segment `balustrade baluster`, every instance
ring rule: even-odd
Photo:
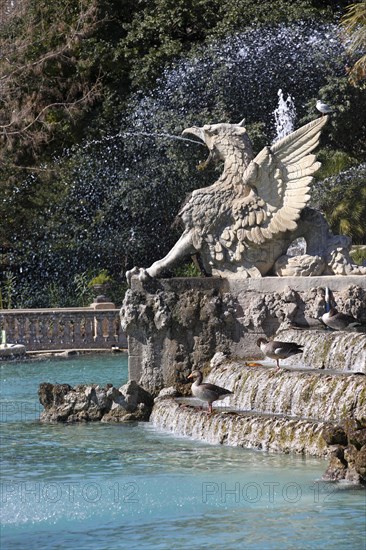
[[[73,326],[74,342],[74,346],[77,348],[83,347],[83,345],[81,345],[85,343],[85,317],[75,316],[73,318]]]
[[[20,314],[16,319],[17,319],[18,328],[17,326],[18,334],[18,339],[16,342],[12,342],[15,343],[24,344],[25,340],[25,319],[24,315]]]
[[[99,314],[99,310],[97,315],[96,313],[94,319],[94,338],[95,344],[96,344],[101,347],[103,347],[104,340],[103,335],[103,328],[102,319]]]
[[[85,315],[85,343],[89,343],[86,345],[91,345],[93,348],[95,343],[94,336],[94,315],[90,316],[91,315],[87,315],[86,317]]]
[[[25,315],[24,324],[25,331],[24,335],[24,339],[25,345],[28,345],[28,350],[29,348],[32,352],[32,349],[38,349],[31,345],[31,331],[30,326],[31,328],[31,323],[29,317]]]
[[[8,343],[20,343],[26,346],[27,351],[39,351],[49,349],[86,349],[101,348],[110,349],[111,345],[127,346],[127,339],[120,329],[119,310],[97,310],[90,308],[71,309],[59,308],[60,309],[24,310],[0,310],[0,328],[6,331],[6,338]]]
[[[69,315],[65,315],[64,318],[64,347],[71,348],[73,347],[73,342],[70,327],[71,319]]]
[[[47,320],[43,314],[38,320],[37,325],[37,338],[39,343],[42,348],[46,341],[47,343]]]
[[[36,344],[39,344],[37,335],[38,331],[38,318],[36,318],[32,323],[29,318],[29,341],[30,343],[33,342],[35,347],[36,347]]]

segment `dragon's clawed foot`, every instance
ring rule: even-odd
[[[126,279],[129,286],[130,286],[132,277],[135,275],[138,275],[139,280],[143,282],[145,282],[151,278],[151,277],[148,272],[145,268],[139,268],[135,266],[135,267],[130,270],[126,272]]]
[[[132,276],[137,274],[139,272],[139,268],[135,266],[130,270],[126,271],[126,274],[125,274],[128,285],[129,287],[131,283]]]

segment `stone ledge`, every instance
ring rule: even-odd
[[[238,412],[218,412],[218,408],[210,417],[206,411],[201,411],[194,407],[182,407],[174,398],[160,398],[155,401],[150,421],[155,428],[172,433],[178,436],[184,436],[207,443],[234,446],[286,453],[295,453],[323,457],[328,456],[330,451],[321,433],[327,424],[326,422],[317,422],[305,419],[295,419],[282,416],[251,412],[242,413]]]
[[[313,288],[323,288],[327,287],[331,290],[336,291],[341,291],[350,286],[358,286],[366,290],[366,277],[363,275],[337,276],[331,276],[303,277],[269,277],[247,278],[247,279],[231,277],[232,278],[208,277],[178,277],[170,278],[152,279],[142,283],[136,276],[131,279],[131,289],[138,291],[145,291],[154,293],[159,290],[179,292],[192,289],[199,290],[209,290],[213,288],[222,290],[224,292],[232,292],[235,294],[246,291],[267,292],[282,292],[287,286],[296,291],[306,291]]]
[[[228,279],[227,282],[230,291],[237,293],[241,291],[274,292],[281,292],[288,287],[296,291],[306,291],[315,288],[323,288],[327,287],[333,291],[341,291],[350,286],[358,286],[366,290],[366,277],[363,275],[354,275],[352,276],[328,276],[306,277],[268,277],[244,279]]]
[[[312,370],[278,369],[269,367],[247,367],[244,362],[232,362],[228,361],[213,367],[206,381],[231,390],[234,394],[225,401],[237,409],[254,410],[258,412],[287,415],[319,421],[339,422],[352,417],[366,423],[366,376],[362,375],[337,373],[330,373],[325,370]]]

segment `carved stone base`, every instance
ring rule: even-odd
[[[303,255],[291,257],[286,255],[279,258],[275,263],[274,270],[277,275],[283,277],[295,276],[299,277],[308,276],[318,276],[322,274],[326,266],[325,260],[320,256]]]

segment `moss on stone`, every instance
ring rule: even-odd
[[[312,387],[311,389],[308,385],[307,387],[305,387],[301,394],[301,401],[305,403],[309,403],[311,400],[313,394]]]
[[[323,341],[323,345],[321,349],[319,351],[319,355],[322,366],[323,365],[327,364],[327,360],[329,355],[330,349],[332,348],[333,344],[333,339],[328,338],[330,339],[325,338]]]
[[[358,397],[358,402],[359,406],[361,406],[366,405],[366,387],[362,389]]]

